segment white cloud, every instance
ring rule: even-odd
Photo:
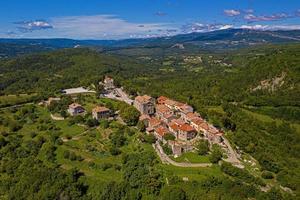
[[[237,16],[241,14],[242,13],[238,10],[231,9],[229,10],[224,10],[224,14],[231,17]]]
[[[162,30],[166,31],[174,28],[172,24],[160,23],[135,23],[127,21],[112,15],[95,15],[93,16],[80,16],[58,17],[51,20],[53,25],[55,28],[55,32],[59,34],[67,37],[78,38],[101,38],[105,35],[110,38],[126,38],[132,35],[147,36],[150,31],[153,34],[157,34],[160,32],[157,30]]]
[[[14,23],[18,25],[17,29],[22,32],[30,32],[38,30],[52,29],[53,27],[50,23],[44,20],[36,20],[34,21],[28,21],[16,22]]]
[[[300,25],[263,25],[257,24],[255,25],[243,25],[238,28],[240,28],[244,29],[261,30],[300,30]]]
[[[233,28],[233,25],[227,24],[220,24],[216,23],[212,24],[205,24],[194,22],[196,23],[191,23],[183,25],[181,29],[183,33],[201,32],[207,32],[219,30],[223,30],[231,28]]]
[[[140,37],[138,38],[149,37],[168,36],[176,34],[179,29],[175,24],[167,23],[142,23],[130,22],[113,15],[93,15],[89,16],[74,16],[54,17],[47,20],[40,20],[28,21],[13,23],[17,25],[15,35],[9,34],[11,35],[5,34],[9,37],[45,38],[63,38],[86,39],[119,39],[128,38],[131,36]]]
[[[294,17],[293,16],[283,13],[276,13],[278,14],[268,15],[263,15],[257,16],[253,14],[248,14],[244,16],[244,19],[249,22],[253,22],[266,21],[276,21],[286,19],[290,17]]]

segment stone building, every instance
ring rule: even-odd
[[[105,107],[101,106],[99,106],[95,107],[92,111],[92,115],[93,119],[99,120],[100,119],[106,119],[110,117],[111,115],[111,110]]]
[[[155,99],[147,95],[143,95],[145,96],[137,96],[135,99],[134,103],[134,107],[142,113],[142,114],[151,115],[155,114]]]
[[[68,112],[71,116],[81,115],[85,114],[85,110],[80,104],[76,103],[73,103],[69,105]]]

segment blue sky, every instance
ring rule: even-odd
[[[86,39],[112,39],[165,36],[183,33],[196,32],[203,32],[231,28],[246,28],[267,30],[268,29],[300,29],[300,0],[3,0],[0,4],[0,37],[5,38],[63,38]]]

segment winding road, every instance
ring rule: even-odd
[[[187,168],[194,167],[210,167],[213,165],[210,163],[190,163],[180,162],[180,163],[173,160],[167,156],[164,152],[162,148],[158,142],[156,142],[156,143],[152,145],[155,150],[160,158],[163,164],[170,164],[174,166],[181,167],[189,167]]]

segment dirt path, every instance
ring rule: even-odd
[[[63,142],[67,142],[71,140],[79,140],[81,136],[85,135],[89,130],[85,130],[85,131],[75,136],[70,139],[65,138],[61,138]]]
[[[181,163],[174,161],[171,159],[164,153],[162,148],[158,142],[156,142],[156,143],[152,145],[156,152],[160,158],[163,164],[170,164],[174,166],[181,167],[209,167],[213,165],[210,163],[187,163],[183,162]]]

